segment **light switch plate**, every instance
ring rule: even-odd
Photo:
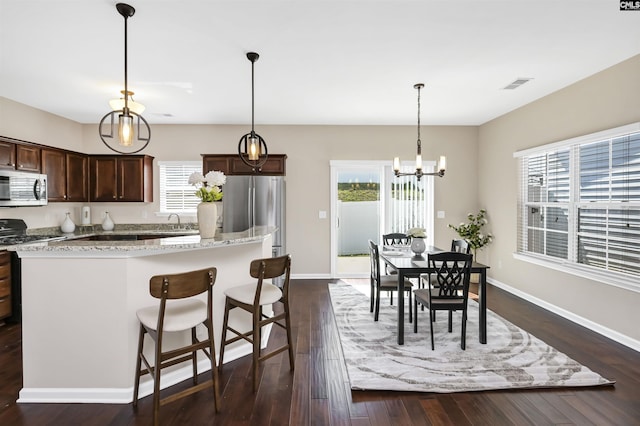
[[[445,217],[445,211],[437,211],[437,218],[440,219],[444,219]]]
[[[327,217],[327,213],[328,212],[320,210],[322,211],[319,211],[319,219],[326,219]]]

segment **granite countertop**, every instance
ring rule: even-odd
[[[60,234],[65,239],[52,241],[17,245],[5,247],[9,250],[18,252],[21,256],[27,256],[47,253],[53,255],[76,254],[122,253],[132,257],[134,251],[140,254],[150,252],[191,250],[221,246],[242,244],[261,241],[267,236],[275,232],[276,228],[272,227],[256,227],[242,232],[226,233],[217,233],[213,239],[201,239],[197,229],[169,228],[141,225],[128,226],[119,224],[113,231],[106,231],[95,229],[78,229],[72,234],[61,234],[58,229],[58,233],[45,232],[39,233],[29,232],[34,235],[55,235]],[[162,238],[135,240],[120,240],[98,241],[78,240],[82,238],[100,235],[162,235]]]

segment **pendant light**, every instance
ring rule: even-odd
[[[268,152],[266,143],[262,137],[254,131],[254,63],[259,59],[259,54],[254,52],[250,52],[245,54],[251,63],[251,89],[252,93],[251,108],[252,113],[251,122],[251,132],[246,134],[241,137],[238,146],[238,152],[240,157],[243,162],[253,169],[254,172],[260,172],[268,157]]]
[[[399,157],[394,157],[393,164],[394,172],[396,177],[403,176],[411,176],[415,175],[419,182],[422,176],[433,176],[444,177],[446,166],[446,157],[441,155],[438,165],[438,169],[436,172],[428,173],[423,172],[420,132],[421,128],[420,123],[420,92],[424,85],[423,83],[417,83],[413,87],[418,90],[418,109],[417,132],[417,143],[416,164],[416,168],[415,172],[409,173],[400,173],[400,162]]]
[[[106,114],[101,120],[99,126],[99,134],[101,139],[106,146],[113,151],[123,154],[131,154],[139,152],[147,146],[150,140],[150,129],[149,125],[142,115],[139,108],[140,104],[134,102],[131,97],[134,93],[128,90],[128,79],[127,66],[128,62],[127,49],[127,19],[135,14],[135,9],[130,5],[123,3],[116,3],[116,9],[124,19],[124,86],[122,102],[112,106],[112,108],[119,108]]]

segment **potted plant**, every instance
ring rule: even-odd
[[[217,227],[218,217],[221,212],[218,212],[217,202],[222,201],[223,197],[222,186],[226,181],[226,177],[222,171],[211,171],[204,175],[196,171],[190,175],[188,182],[197,188],[195,195],[202,201],[197,207],[198,228],[201,238],[213,238]]]
[[[466,240],[473,251],[474,260],[476,257],[477,250],[482,248],[492,242],[493,238],[492,234],[489,233],[483,234],[482,229],[488,222],[486,218],[486,210],[482,209],[476,214],[469,213],[467,216],[468,222],[466,223],[462,223],[458,226],[456,226],[449,224],[448,227],[456,231],[460,237]]]

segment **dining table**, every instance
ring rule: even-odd
[[[437,253],[446,251],[433,246],[427,246],[423,255],[415,255],[408,247],[385,246],[379,254],[381,260],[385,262],[389,269],[395,271],[398,278],[398,282],[397,305],[398,303],[397,340],[399,345],[404,345],[404,307],[405,279],[410,278],[414,278],[421,279],[420,276],[431,272],[435,272],[428,264],[428,253]],[[479,342],[483,344],[487,344],[486,315],[486,290],[487,270],[489,266],[473,261],[471,268],[471,273],[479,275],[478,290],[479,318]]]

